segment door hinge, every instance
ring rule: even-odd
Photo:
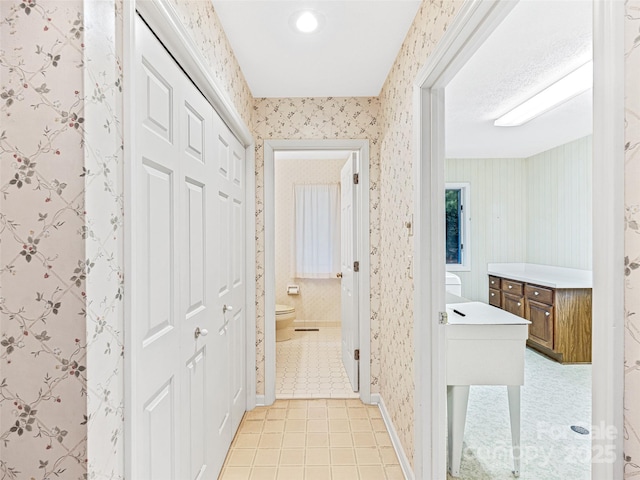
[[[359,361],[360,359],[360,351],[359,349],[355,349],[354,352],[354,360]]]
[[[353,265],[353,268],[354,272],[359,272],[359,261],[355,261]]]
[[[439,312],[439,323],[443,325],[447,325],[448,323],[448,316],[447,312]]]
[[[354,173],[353,176],[353,183],[357,185],[358,183],[359,185],[359,175],[358,173]]]

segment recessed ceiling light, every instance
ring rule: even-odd
[[[318,27],[319,23],[318,19],[316,15],[310,11],[304,11],[296,18],[295,25],[298,30],[303,33],[311,33],[315,31]]]

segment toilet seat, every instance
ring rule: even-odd
[[[295,308],[292,306],[280,304],[276,304],[276,315],[283,315],[290,314],[294,312],[295,312]]]

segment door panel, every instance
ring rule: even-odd
[[[144,429],[145,435],[141,442],[144,451],[143,458],[146,464],[145,469],[148,473],[148,478],[155,480],[172,480],[176,478],[176,446],[174,440],[175,436],[175,419],[176,415],[174,399],[175,393],[173,377],[146,401],[143,408],[144,414]]]
[[[354,262],[356,258],[356,224],[357,218],[353,209],[356,204],[356,194],[353,175],[356,171],[357,163],[356,153],[354,152],[346,163],[341,172],[341,311],[342,355],[342,360],[352,387],[354,391],[359,391],[359,364],[354,355],[355,350],[360,347],[358,335],[357,274],[354,270]]]
[[[208,445],[206,427],[206,410],[207,402],[206,391],[207,367],[206,350],[202,349],[187,362],[186,389],[187,397],[185,405],[189,408],[189,414],[187,419],[189,434],[188,464],[189,466],[188,479],[202,479],[207,467],[206,449]]]
[[[219,305],[232,308],[223,313],[225,331],[228,336],[228,342],[234,352],[233,364],[229,368],[231,391],[231,399],[229,416],[232,430],[236,431],[246,408],[246,394],[245,315],[244,308],[246,288],[244,279],[245,261],[245,208],[243,183],[244,173],[244,149],[223,122],[217,117],[216,122],[218,162],[219,239],[217,255],[225,262],[220,268],[219,293]]]

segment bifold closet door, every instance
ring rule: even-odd
[[[134,285],[133,351],[130,355],[133,385],[131,421],[132,441],[129,449],[133,467],[132,478],[143,480],[179,479],[194,480],[216,479],[246,404],[244,373],[245,360],[244,335],[244,277],[236,271],[244,256],[244,192],[243,179],[244,150],[228,131],[211,106],[144,23],[139,18],[136,24],[137,78],[134,230],[132,234],[135,263],[131,280]],[[226,184],[221,168],[229,164]],[[230,148],[226,151],[219,146],[222,137]],[[229,199],[228,204],[221,201],[221,194]]]

